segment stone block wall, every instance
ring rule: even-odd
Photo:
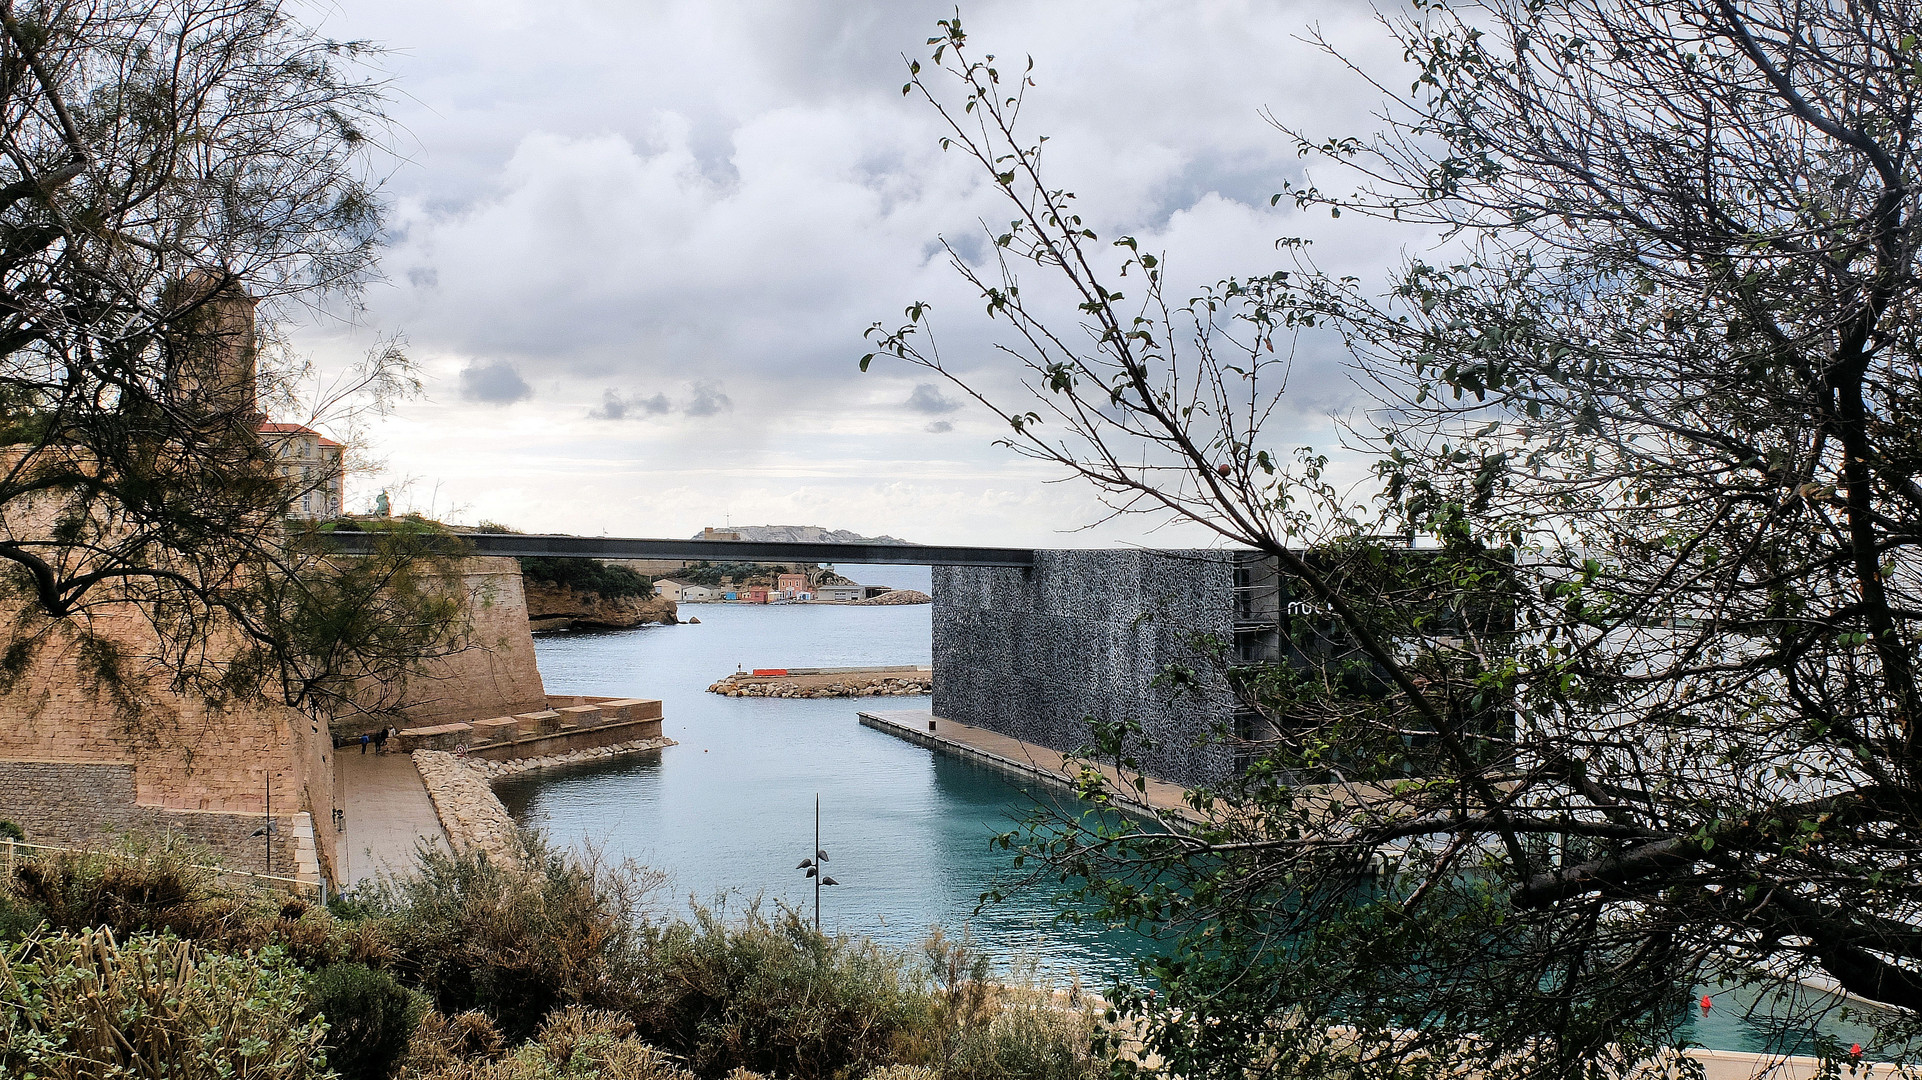
[[[1090,716],[1108,720],[1135,719],[1157,745],[1142,758],[1147,773],[1158,778],[1189,785],[1225,780],[1235,769],[1234,750],[1210,739],[1214,727],[1232,724],[1234,701],[1226,683],[1196,642],[1197,634],[1232,640],[1234,562],[1228,553],[1203,551],[1037,551],[1033,570],[938,566],[933,571],[934,713],[940,716],[1068,752],[1088,741]],[[1197,688],[1178,691],[1152,685],[1156,675],[1174,666],[1195,672]]]
[[[327,862],[333,849],[331,744],[324,727],[291,708],[259,702],[215,707],[193,692],[178,693],[169,685],[169,672],[151,663],[152,632],[132,605],[106,604],[89,616],[94,634],[119,648],[122,679],[116,688],[97,677],[97,664],[70,625],[26,613],[9,620],[13,640],[34,639],[30,660],[0,698],[0,765],[12,779],[0,786],[0,816],[20,822],[33,835],[58,843],[92,843],[129,830],[181,832],[234,859],[233,868],[259,872],[266,863],[264,845],[234,840],[260,826],[271,776],[276,816],[307,813],[309,845]]]
[[[458,560],[455,569],[466,598],[472,633],[467,647],[424,664],[421,671],[407,677],[401,692],[401,711],[412,726],[433,725],[546,709],[544,686],[536,663],[523,584],[517,561],[511,558],[475,557]],[[345,720],[333,725],[337,734],[356,734],[386,726],[378,717],[359,721]]]
[[[542,757],[660,737],[663,723],[662,704],[657,700],[556,696],[544,700],[547,707],[525,713],[464,722],[416,726],[400,730],[394,741],[399,752],[464,750],[474,756],[497,761]]]
[[[205,849],[222,866],[258,871],[265,868],[267,837],[254,835],[263,826],[264,814],[215,811],[188,811],[140,805],[135,798],[136,766],[129,762],[91,763],[32,761],[0,761],[0,816],[19,824],[30,842],[68,848],[103,845],[130,831],[154,837],[171,833]],[[311,816],[304,811],[286,812],[276,809],[273,842],[273,873],[318,882],[319,870]]]

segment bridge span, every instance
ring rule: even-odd
[[[713,562],[812,563],[862,563],[1031,569],[1035,563],[1034,549],[883,543],[838,543],[596,537],[551,534],[465,533],[449,538],[450,553],[512,557],[703,560]],[[328,535],[342,554],[371,554],[380,534],[376,532],[336,531]]]

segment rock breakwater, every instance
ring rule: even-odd
[[[924,695],[932,693],[932,669],[901,666],[869,669],[773,669],[752,673],[739,672],[708,686],[708,692],[735,697],[792,698],[814,698]]]
[[[670,738],[656,737],[602,747],[584,749],[548,756],[495,761],[474,757],[463,759],[467,768],[490,780],[530,771],[659,750],[679,743]]]
[[[864,599],[850,602],[848,606],[887,606],[932,604],[932,598],[928,594],[915,590],[897,589]]]
[[[421,750],[413,753],[412,757],[442,826],[455,850],[461,853],[478,852],[503,863],[514,864],[520,857],[518,828],[485,778],[452,752]]]

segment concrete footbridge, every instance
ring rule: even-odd
[[[576,558],[608,560],[641,559],[703,560],[711,562],[814,563],[863,563],[1032,569],[1036,551],[1027,549],[874,542],[842,543],[600,537],[547,534],[491,533],[463,533],[445,538],[451,554],[515,557]],[[372,554],[381,532],[335,531],[328,536],[342,554]]]

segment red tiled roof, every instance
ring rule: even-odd
[[[340,448],[342,444],[323,435],[314,429],[298,424],[262,421],[256,429],[261,434],[297,435],[304,434],[317,436],[319,446]]]

